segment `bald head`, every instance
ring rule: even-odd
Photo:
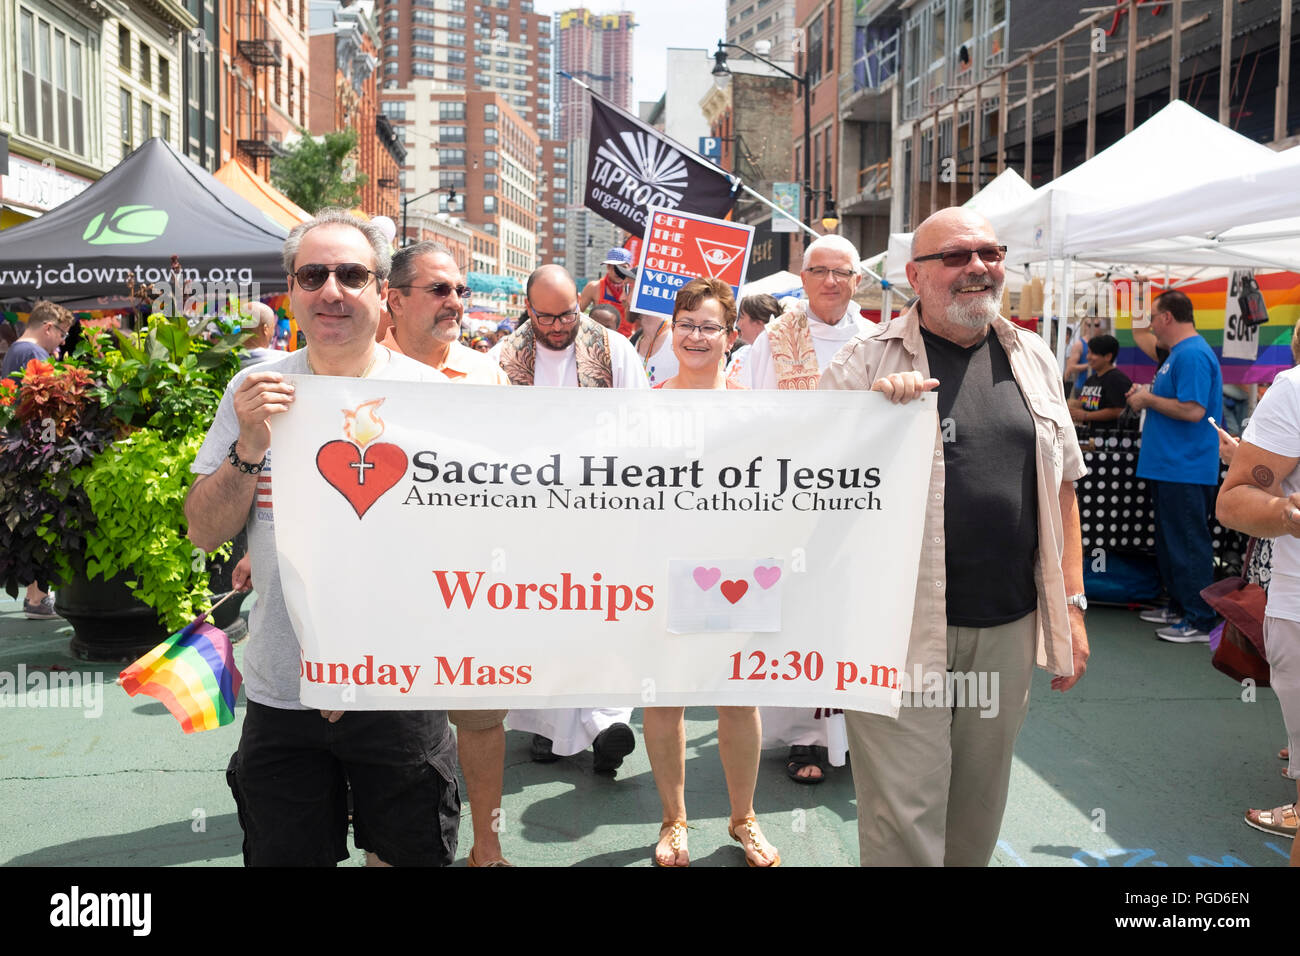
[[[940,244],[955,231],[960,232],[970,230],[987,230],[988,236],[995,236],[993,227],[985,217],[975,211],[962,207],[947,207],[936,212],[922,222],[913,233],[911,252],[913,258],[942,250]]]
[[[535,287],[541,289],[543,294],[553,291],[562,291],[566,288],[573,290],[573,295],[576,299],[576,284],[571,276],[564,267],[557,264],[549,264],[539,267],[530,274],[526,284],[526,296],[531,303]]]
[[[529,316],[535,330],[535,341],[544,347],[556,351],[563,351],[572,344],[577,335],[579,310],[578,296],[575,282],[564,267],[554,264],[540,266],[529,277],[526,287]]]
[[[986,218],[968,209],[952,207],[939,211],[922,222],[913,234],[911,259],[906,266],[908,281],[919,297],[921,313],[930,329],[958,341],[984,331],[997,316],[1005,277],[1004,255],[999,249],[995,231]]]
[[[277,321],[277,315],[271,307],[260,301],[254,301],[247,306],[248,319],[244,323],[245,330],[252,332],[252,336],[244,345],[248,348],[265,348],[269,346],[273,339]]]

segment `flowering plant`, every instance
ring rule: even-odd
[[[240,332],[209,336],[204,330],[191,330],[184,318],[153,315],[139,333],[88,331],[66,362],[32,360],[19,378],[0,384],[0,585],[12,595],[29,582],[59,582],[80,574],[107,579],[124,573],[135,596],[154,608],[165,626],[180,627],[206,606],[208,581],[204,557],[185,540],[183,502],[192,480],[188,469],[230,378],[239,367],[238,346],[246,336]]]

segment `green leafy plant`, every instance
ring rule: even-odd
[[[174,630],[208,607],[206,563],[186,539],[183,503],[193,478],[188,469],[212,420],[226,385],[239,367],[239,346],[248,334],[192,327],[183,316],[153,315],[140,332],[87,332],[69,363],[31,363],[16,384],[0,386],[0,583],[12,596],[29,581],[65,581],[77,574],[107,579],[123,574],[136,597],[153,608],[163,623]]]
[[[304,129],[300,139],[272,162],[271,175],[272,183],[301,208],[311,214],[326,206],[355,207],[360,201],[361,190],[367,181],[365,174],[358,174],[350,181],[345,178],[345,163],[356,149],[358,140],[356,130],[345,130],[327,133],[317,139]]]

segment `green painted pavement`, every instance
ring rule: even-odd
[[[1276,751],[1286,740],[1273,692],[1261,688],[1254,702],[1243,702],[1241,688],[1211,668],[1206,646],[1164,644],[1131,611],[1096,609],[1089,613],[1094,656],[1084,682],[1065,696],[1051,691],[1046,674],[1036,674],[1029,717],[1018,743],[1009,804],[994,865],[1283,865],[1291,844],[1245,827],[1240,816],[1247,806],[1274,806],[1295,799],[1294,785],[1280,778]],[[186,737],[160,703],[145,697],[130,698],[112,684],[119,667],[78,663],[67,652],[71,630],[61,622],[29,622],[22,617],[21,601],[0,600],[0,675],[65,668],[82,679],[102,674],[102,714],[89,699],[74,707],[16,707],[13,698],[0,700],[0,861],[6,865],[239,865],[241,835],[223,772],[238,739],[239,723]],[[591,773],[590,752],[549,765],[530,762],[526,734],[508,734],[502,841],[508,858],[523,866],[648,866],[661,814],[636,714],[637,748],[614,779]],[[800,786],[785,778],[783,751],[767,751],[762,762],[755,802],[762,827],[789,866],[837,866],[857,863],[854,794],[848,768],[835,769],[822,786]],[[743,854],[726,835],[727,805],[711,708],[687,710],[687,798],[692,862],[704,866],[744,866]],[[458,866],[470,850],[470,807],[465,807]]]

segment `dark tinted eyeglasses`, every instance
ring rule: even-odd
[[[445,282],[438,282],[425,287],[409,285],[398,288],[405,289],[408,294],[412,291],[417,289],[440,298],[447,298],[454,290],[459,298],[466,299],[472,295],[472,290],[464,285],[455,285]]]
[[[301,288],[306,291],[316,291],[326,283],[330,274],[334,273],[339,284],[351,290],[358,291],[365,288],[374,274],[377,278],[378,274],[359,263],[344,263],[331,268],[321,264],[313,264],[305,265],[297,269],[293,276]]]
[[[918,262],[941,260],[944,267],[953,268],[963,267],[970,262],[972,256],[977,255],[985,264],[992,264],[1000,262],[1005,258],[1008,247],[1004,245],[999,245],[967,249],[952,250],[916,257],[911,261]]]

